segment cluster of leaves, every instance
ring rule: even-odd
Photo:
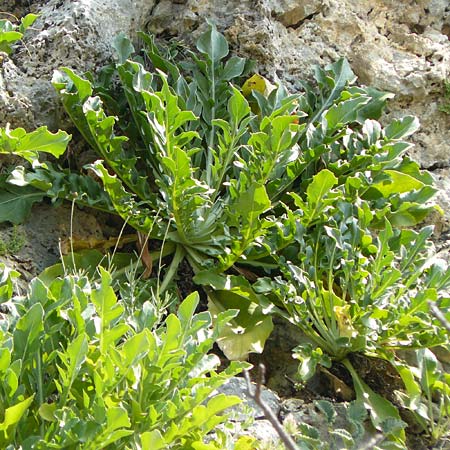
[[[214,326],[209,312],[194,314],[198,301],[198,294],[192,294],[179,305],[177,314],[168,314],[163,322],[159,321],[160,313],[149,299],[133,308],[126,296],[117,297],[110,272],[100,267],[95,282],[91,277],[73,274],[55,278],[48,275],[32,280],[25,297],[13,296],[13,281],[18,274],[1,266],[0,300],[3,312],[8,311],[1,320],[0,339],[0,444],[2,448],[76,448],[95,449],[110,446],[117,448],[165,449],[170,448],[215,449],[214,443],[203,443],[204,436],[225,420],[224,410],[240,402],[238,398],[221,394],[213,396],[214,390],[246,365],[235,362],[219,374],[215,370],[220,362],[217,356],[208,353],[217,337],[220,327],[236,313],[229,311],[222,314]]]
[[[29,14],[21,18],[20,24],[17,25],[9,20],[5,19],[0,19],[0,51],[8,54],[8,55],[12,53],[12,46],[18,41],[22,39],[23,35],[27,29],[34,23],[38,16],[34,14]]]
[[[318,363],[328,368],[334,360],[342,362],[352,376],[358,402],[368,408],[373,425],[401,447],[406,435],[397,407],[370,389],[347,358],[355,351],[386,360],[397,369],[409,394],[417,394],[408,406],[424,419],[420,400],[426,393],[411,368],[398,355],[398,350],[448,346],[448,337],[428,312],[428,302],[434,302],[446,313],[449,303],[442,293],[450,284],[450,271],[445,263],[433,257],[428,226],[416,232],[408,228],[419,224],[433,207],[429,201],[435,193],[431,176],[405,155],[411,145],[404,140],[419,127],[417,119],[408,116],[383,127],[377,121],[390,94],[355,85],[356,78],[345,59],[315,70],[315,85],[303,82],[303,92],[291,96],[281,84],[270,92],[266,89],[238,89],[251,66],[240,57],[230,57],[226,39],[212,26],[197,41],[198,54],[185,49],[158,50],[150,36],[140,34],[145,51],[136,57],[131,42],[121,35],[115,42],[117,62],[103,69],[96,79],[89,73],[84,78],[67,68],[55,73],[53,82],[69,115],[99,159],[85,167],[86,173],[73,173],[54,164],[40,161],[30,134],[2,129],[0,151],[23,155],[33,167],[16,167],[2,183],[14,192],[0,206],[0,218],[11,217],[11,205],[21,202],[21,211],[38,195],[70,200],[116,214],[142,234],[167,245],[172,255],[160,287],[162,294],[171,287],[181,261],[186,260],[208,296],[210,314],[219,317],[222,310],[237,309],[240,313],[222,328],[217,341],[229,359],[243,358],[251,351],[261,351],[272,328],[271,314],[279,314],[302,329],[306,339],[293,352],[300,361],[299,374],[304,381],[313,375]],[[67,134],[39,129],[34,137],[42,137],[44,149],[58,157],[69,141]],[[446,396],[447,383],[433,385]],[[179,62],[177,51],[185,57]]]

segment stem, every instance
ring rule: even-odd
[[[261,389],[263,382],[265,372],[265,368],[263,364],[260,364],[258,368],[258,377],[256,387],[254,393],[252,389],[248,370],[244,371],[244,375],[247,383],[247,391],[250,398],[254,400],[257,405],[261,408],[266,418],[272,425],[283,442],[287,450],[298,450],[298,448],[292,437],[287,433],[272,410],[268,406],[261,397]]]
[[[161,295],[167,288],[169,284],[173,279],[177,272],[179,265],[185,257],[185,251],[182,245],[177,245],[175,253],[171,263],[160,286],[159,291]]]
[[[214,61],[211,61],[211,71],[210,75],[211,85],[211,98],[212,102],[211,113],[211,128],[207,144],[208,146],[206,164],[206,181],[209,186],[211,186],[212,179],[212,175],[211,173],[212,169],[213,157],[212,150],[214,143],[215,131],[215,127],[213,123],[215,116],[215,105],[216,99],[215,90],[216,86],[215,77],[215,68]]]
[[[40,348],[37,353],[36,361],[37,379],[37,389],[39,406],[41,406],[44,402],[43,386],[42,379],[42,370],[41,357],[41,353]],[[44,421],[41,420],[40,429],[40,433],[42,437],[44,437],[45,431],[45,426]]]

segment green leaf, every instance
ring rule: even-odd
[[[21,32],[15,31],[11,29],[10,31],[3,31],[0,26],[0,52],[1,51],[7,53],[8,55],[11,54],[13,48],[10,46],[19,40],[24,36]],[[11,22],[7,21],[3,21],[10,24]],[[0,20],[0,25],[1,25],[2,20],[1,22]]]
[[[303,213],[305,226],[307,226],[319,219],[326,207],[334,203],[336,195],[333,197],[327,198],[333,187],[337,184],[338,180],[334,174],[327,169],[323,169],[318,174],[314,175],[312,180],[309,184],[306,191],[306,202],[297,193],[290,193],[290,195],[294,200],[295,205],[302,210]]]
[[[409,174],[394,170],[386,170],[382,172],[389,177],[389,178],[381,182],[372,184],[372,187],[376,189],[386,198],[394,194],[399,194],[421,189],[426,185]]]
[[[332,403],[326,400],[318,400],[314,402],[315,405],[325,416],[328,424],[332,424],[336,421],[337,413]]]
[[[119,64],[124,64],[127,59],[134,53],[134,48],[131,42],[125,34],[125,33],[121,32],[120,34],[116,36],[113,42],[112,46],[116,53],[117,58]]]
[[[271,333],[273,328],[272,318],[268,314],[270,310],[265,310],[261,305],[262,296],[257,296],[245,282],[239,277],[222,277],[216,278],[203,272],[195,277],[196,282],[212,285],[215,289],[208,294],[209,298],[208,307],[213,317],[217,318],[222,311],[229,310],[239,310],[238,316],[221,328],[217,343],[229,360],[245,360],[250,352],[260,353],[263,351],[265,342]]]
[[[85,334],[81,334],[68,345],[65,352],[58,352],[59,357],[63,362],[65,366],[65,370],[60,372],[64,389],[62,396],[62,404],[64,405],[70,393],[73,384],[85,360],[88,350],[88,342]]]
[[[402,423],[398,409],[390,402],[375,392],[366,384],[364,382],[357,373],[348,359],[344,359],[342,362],[351,374],[354,385],[355,392],[357,397],[357,401],[363,402],[366,408],[369,410],[372,423],[376,429],[383,431],[383,424],[389,419],[395,419],[398,424]],[[392,431],[393,436],[403,442],[405,441],[405,433],[404,428],[407,424],[403,423],[403,427],[395,427]]]
[[[387,139],[391,140],[402,139],[412,134],[417,131],[420,127],[419,121],[417,117],[411,116],[407,116],[401,119],[393,120],[384,130],[384,134]]]
[[[31,163],[38,160],[39,152],[48,153],[56,157],[60,156],[64,153],[71,138],[65,131],[59,131],[55,133],[51,133],[46,127],[41,127],[32,132],[28,133],[22,128],[18,128],[11,130],[8,128],[0,128],[0,154],[13,154],[22,157]]]
[[[23,359],[25,359],[26,355],[35,351],[37,346],[39,343],[39,338],[44,329],[43,321],[44,311],[41,303],[35,303],[17,322],[14,332],[14,347],[16,354]]]
[[[214,62],[218,62],[219,61],[228,55],[229,51],[228,43],[224,36],[218,32],[216,26],[213,24],[211,24],[206,32],[201,35],[197,42],[197,49],[202,53],[209,56],[210,60]]]
[[[233,93],[228,102],[228,109],[236,128],[237,128],[240,122],[246,117],[250,114],[250,107],[247,101],[244,97],[239,90],[233,87]]]
[[[370,100],[370,98],[363,96],[359,97],[353,98],[341,102],[332,106],[329,110],[324,113],[324,116],[327,122],[328,129],[332,130],[336,128],[351,122],[355,121],[358,117],[358,112],[361,107],[367,104]]]
[[[25,16],[21,18],[21,23],[19,27],[19,31],[23,34],[26,30],[28,28],[33,25],[33,24],[39,16],[39,15],[34,14],[30,13]]]
[[[34,399],[34,394],[26,399],[6,409],[4,413],[4,420],[0,424],[0,443],[8,443],[13,441],[14,437],[15,430],[19,422],[30,406]]]
[[[318,118],[321,117],[322,113],[330,107],[334,102],[334,101],[340,97],[341,93],[347,85],[353,83],[356,79],[356,78],[348,62],[345,58],[341,58],[336,62],[325,67],[325,71],[319,68],[316,69],[315,77],[319,84],[323,89],[325,96],[322,101],[319,108],[309,122],[311,124],[315,123]]]
[[[0,180],[0,223],[7,221],[17,225],[18,224],[24,223],[29,216],[33,205],[38,202],[41,202],[46,194],[30,186],[15,186],[6,182],[5,177],[1,175]]]
[[[107,430],[108,432],[122,428],[127,428],[131,426],[131,423],[126,410],[122,407],[113,407],[108,409],[106,413],[107,423]]]
[[[55,416],[55,412],[57,408],[57,404],[55,403],[44,403],[40,405],[38,412],[40,417],[46,421],[51,422],[56,422],[57,418]]]
[[[258,183],[254,182],[243,192],[241,192],[237,199],[233,204],[233,211],[241,217],[244,223],[248,224],[252,224],[259,215],[266,211],[271,205],[270,199],[269,199],[264,186]]]
[[[226,63],[222,72],[221,77],[224,80],[229,81],[237,77],[241,76],[244,70],[246,61],[246,59],[235,56],[231,56]]]
[[[313,176],[312,182],[308,185],[307,190],[307,199],[309,204],[314,205],[320,205],[324,198],[336,184],[337,184],[338,180],[332,172],[327,169],[322,169],[317,175]]]
[[[141,442],[142,450],[159,450],[167,448],[167,443],[159,430],[154,430],[150,432],[145,432],[141,434]]]

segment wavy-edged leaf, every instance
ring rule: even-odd
[[[0,154],[13,154],[21,157],[32,163],[37,160],[39,156],[39,152],[48,153],[58,158],[64,153],[72,137],[64,131],[59,131],[55,133],[50,132],[45,125],[31,132],[27,133],[25,129],[21,128],[10,130],[9,127],[4,128],[0,128]]]
[[[420,128],[420,124],[418,119],[414,116],[405,116],[404,118],[398,119],[393,120],[384,130],[384,134],[386,138],[391,140],[402,139],[414,133]]]

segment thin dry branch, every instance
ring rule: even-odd
[[[450,332],[450,324],[448,320],[447,320],[442,312],[433,302],[429,301],[428,302],[429,307],[432,315],[441,322],[441,323],[446,329],[446,330]]]
[[[253,391],[248,370],[243,372],[246,380],[249,397],[253,399],[262,410],[265,416],[275,429],[287,450],[298,450],[298,448],[290,435],[285,430],[274,413],[261,398],[261,388],[264,382],[265,372],[265,367],[263,364],[259,364],[258,369],[258,374],[256,386],[254,392]]]

